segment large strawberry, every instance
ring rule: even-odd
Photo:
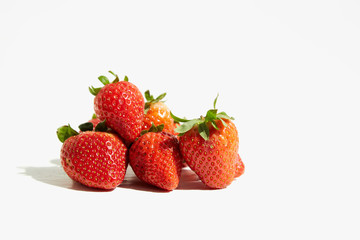
[[[212,188],[226,188],[233,180],[236,172],[235,165],[235,161],[239,143],[238,133],[234,123],[232,122],[233,118],[229,117],[225,112],[218,112],[216,106],[217,96],[214,102],[214,109],[209,110],[205,117],[201,117],[198,119],[188,120],[179,118],[171,114],[176,121],[185,122],[176,129],[180,136],[180,150],[184,159],[188,165],[199,177],[203,183]]]
[[[148,89],[145,93],[145,100],[146,98],[145,107],[145,114],[143,122],[142,130],[149,130],[153,123],[155,125],[159,125],[163,124],[165,126],[164,127],[163,131],[174,135],[178,134],[174,131],[177,126],[170,114],[170,110],[168,107],[162,100],[166,95],[166,93],[164,93],[155,98],[151,95],[149,90]]]
[[[102,121],[106,119],[106,124],[120,135],[126,142],[132,142],[140,135],[144,114],[144,99],[138,88],[133,84],[129,82],[126,75],[124,81],[120,81],[117,75],[110,71],[108,71],[116,77],[114,81],[110,83],[107,77],[100,75],[99,79],[105,86],[101,88],[90,87],[89,89],[92,94],[95,95],[94,104],[95,115]]]
[[[98,124],[93,132],[93,124],[88,122],[79,126],[81,132],[79,133],[70,127],[69,125],[58,128],[57,133],[59,140],[63,143],[60,156],[61,158],[61,163],[65,171],[70,178],[87,186],[96,188],[107,189],[115,189],[123,180],[125,175],[126,169],[127,148],[117,135],[107,132],[101,132],[100,130],[107,130],[104,122]]]
[[[175,136],[165,132],[162,132],[163,125],[156,127],[153,124],[149,131],[143,131],[141,137],[133,143],[130,149],[129,158],[131,167],[138,178],[147,183],[169,191],[173,190],[178,186],[182,165],[182,159],[180,153],[178,140]]]

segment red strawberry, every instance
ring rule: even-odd
[[[60,156],[61,158],[61,163],[65,171],[70,178],[87,186],[96,188],[107,189],[114,189],[123,181],[126,170],[126,163],[127,149],[123,142],[114,134],[107,132],[92,131],[93,127],[94,126],[87,124],[80,126],[81,132],[77,132],[69,126],[70,125],[61,127],[57,130],[58,139],[63,143]],[[96,130],[101,128],[101,123],[97,125]]]
[[[124,81],[120,81],[117,75],[109,71],[112,74],[116,77],[114,81],[110,83],[107,77],[101,75],[99,79],[105,86],[101,88],[90,87],[89,89],[92,94],[95,95],[94,104],[95,115],[102,121],[106,119],[107,126],[114,130],[116,132],[127,142],[132,142],[140,135],[144,114],[144,99],[138,88],[133,84],[129,82],[127,77],[125,77]]]
[[[235,178],[239,177],[244,173],[245,169],[245,168],[244,164],[239,154],[237,154],[235,161],[236,172],[235,173]]]
[[[223,112],[218,113],[216,107],[217,96],[214,102],[214,109],[209,110],[205,117],[191,120],[181,119],[172,115],[178,122],[186,122],[179,126],[176,130],[180,135],[180,150],[183,157],[188,165],[199,177],[203,183],[212,188],[225,188],[233,181],[235,174],[235,160],[239,144],[239,140],[237,130],[231,118],[225,113]]]
[[[131,145],[129,156],[130,164],[136,175],[139,179],[147,183],[169,191],[170,191],[178,187],[182,165],[182,161],[180,153],[178,140],[175,136],[165,132],[161,132],[163,125],[157,127],[153,126],[149,131],[156,131],[154,132],[143,132],[144,134]]]
[[[151,124],[158,125],[164,124],[164,128],[163,131],[174,135],[178,134],[174,131],[177,125],[176,124],[170,114],[170,110],[167,106],[163,101],[160,101],[166,96],[166,92],[162,94],[156,98],[154,98],[152,94],[151,96],[149,91],[148,89],[145,93],[145,97],[147,101],[145,104],[145,114],[143,122],[142,130],[148,130],[153,125]]]

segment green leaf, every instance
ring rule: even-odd
[[[226,128],[227,126],[227,125],[223,119],[221,118],[219,118],[222,123]]]
[[[63,143],[69,138],[69,137],[78,135],[79,133],[70,127],[69,123],[68,125],[65,125],[57,129],[57,135],[59,140]]]
[[[110,83],[109,79],[105,76],[99,76],[98,79],[101,80],[99,81],[103,83],[103,85],[106,85]]]
[[[180,133],[185,133],[191,129],[192,129],[194,125],[199,123],[203,121],[199,119],[194,119],[192,120],[187,120],[186,122],[175,129],[175,132]]]
[[[156,127],[153,122],[151,126],[148,130],[150,132],[156,132]]]
[[[96,96],[99,92],[101,89],[102,88],[95,88],[92,86],[88,88],[90,89],[89,90],[92,95]]]
[[[145,105],[144,109],[144,113],[147,114],[148,110],[149,111],[151,103],[150,102],[146,102]]]
[[[95,130],[97,132],[106,132],[108,129],[105,123],[106,122],[106,118],[105,120],[101,122],[96,125]]]
[[[206,121],[212,121],[216,119],[217,119],[217,109],[210,109],[212,110],[208,110],[206,115],[205,118]]]
[[[158,132],[162,132],[164,128],[164,124],[159,125],[157,126],[157,130]]]
[[[219,129],[216,124],[215,121],[211,121],[211,123],[216,130],[220,130]]]
[[[85,132],[86,131],[92,131],[93,129],[93,123],[89,122],[85,122],[87,123],[80,124],[78,127],[81,131]]]
[[[148,130],[143,130],[140,132],[140,136],[142,136],[147,133],[148,133]]]
[[[200,135],[204,140],[208,140],[209,139],[209,135],[210,135],[209,129],[206,124],[205,122],[201,122],[203,123],[199,124],[198,130]]]
[[[221,112],[217,114],[217,118],[229,119],[234,120],[234,118],[229,116],[224,112]]]
[[[217,94],[217,96],[214,101],[214,103],[213,104],[215,110],[216,108],[216,106],[217,100],[219,96],[219,94]]]
[[[97,117],[95,113],[92,115],[92,119],[96,119]]]
[[[149,101],[155,100],[154,99],[152,95],[150,95],[150,91],[148,89],[146,92],[145,90],[144,96],[145,94],[145,98],[148,102]]]
[[[163,99],[166,95],[166,93],[164,93],[160,95],[155,99],[155,102],[158,102]]]
[[[127,76],[125,76],[124,79],[124,81],[128,82],[129,80]]]
[[[145,100],[146,98],[147,102],[151,103],[155,103],[158,102],[163,99],[166,95],[166,93],[164,93],[160,95],[155,99],[154,100],[154,96],[150,94],[150,92],[148,89],[144,94],[145,96]]]
[[[180,118],[176,116],[171,112],[170,113],[171,116],[174,120],[175,121],[179,123],[182,122],[187,122],[191,120],[189,120]]]
[[[162,132],[162,131],[164,128],[164,124],[163,124],[156,126],[155,126],[153,122],[151,126],[148,130],[143,130],[141,131],[140,136],[141,136],[149,132],[153,132],[157,133]]]
[[[111,82],[114,83],[119,82],[119,78],[117,74],[116,74],[111,71],[108,72],[111,73],[114,77],[115,75],[115,79]]]

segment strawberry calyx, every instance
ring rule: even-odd
[[[161,124],[157,126],[153,125],[155,124],[153,122],[151,126],[149,129],[141,131],[140,136],[141,136],[149,132],[153,132],[157,133],[162,132],[162,131],[164,128],[164,124]]]
[[[102,75],[98,77],[99,81],[105,86],[105,85],[115,83],[120,81],[118,75],[111,71],[108,72],[115,76],[115,78],[111,83],[110,81],[107,77]],[[90,89],[89,90],[92,95],[96,96],[102,88],[103,87],[96,88],[92,86],[88,88]],[[129,82],[127,81],[129,81],[127,76],[125,76],[123,81]]]
[[[219,129],[216,123],[217,120],[220,120],[225,127],[227,126],[226,121],[225,123],[224,119],[234,120],[234,118],[233,117],[229,117],[225,112],[218,112],[218,109],[216,109],[216,105],[217,101],[219,95],[218,94],[214,101],[213,105],[213,109],[208,110],[205,116],[200,116],[200,118],[188,120],[189,119],[180,118],[176,116],[171,112],[170,113],[171,117],[177,122],[182,122],[183,124],[179,126],[175,129],[175,132],[179,133],[179,136],[181,136],[192,129],[194,126],[198,126],[198,131],[200,135],[204,140],[208,140],[210,135],[210,131],[208,125],[209,122],[216,130],[220,130]]]
[[[78,135],[79,133],[70,126],[70,124],[57,128],[57,135],[60,142],[64,143],[66,139],[70,138],[70,137]]]
[[[57,130],[57,135],[60,142],[64,143],[67,139],[73,136],[79,135],[79,132],[78,132],[71,127],[70,124],[59,127]],[[82,132],[89,131],[93,131],[93,123],[89,122],[85,122],[87,123],[80,124],[78,127]],[[96,125],[94,132],[106,132],[109,130],[106,125],[105,122],[107,120],[105,120]]]
[[[145,90],[144,96],[145,94],[145,99],[146,99],[144,111],[145,113],[146,114],[150,108],[151,104],[159,102],[163,102],[165,101],[161,101],[166,95],[166,93],[163,93],[158,96],[159,97],[154,98],[154,96],[150,94],[150,92],[148,89],[146,92]]]

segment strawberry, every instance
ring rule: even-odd
[[[94,104],[95,115],[102,121],[106,119],[106,125],[116,132],[126,141],[131,143],[140,135],[144,114],[144,99],[138,88],[133,84],[129,82],[126,75],[124,81],[120,81],[117,75],[110,71],[108,71],[116,77],[114,81],[110,83],[107,77],[101,75],[98,79],[106,86],[99,88],[89,87],[90,92],[95,95]]]
[[[178,134],[174,131],[177,125],[176,124],[170,114],[170,110],[164,102],[165,101],[161,101],[166,95],[166,93],[164,93],[155,98],[151,95],[149,90],[148,89],[145,93],[145,99],[146,99],[144,112],[145,112],[144,120],[143,121],[142,130],[148,130],[153,125],[151,124],[159,125],[163,124],[165,126],[164,127],[163,131],[174,135]]]
[[[98,131],[102,129],[106,131],[106,127],[103,121],[97,125],[94,132],[92,130],[94,126],[90,123],[86,123],[79,126],[81,132],[79,133],[73,129],[69,125],[58,128],[57,133],[59,140],[63,143],[60,156],[62,165],[64,170],[70,178],[84,185],[91,187],[103,189],[114,189],[123,181],[126,170],[126,164],[127,148],[117,135],[107,132]]]
[[[236,170],[235,167],[235,160],[238,149],[239,143],[238,133],[234,123],[232,122],[233,118],[229,117],[225,112],[218,113],[216,106],[217,96],[214,102],[214,109],[209,110],[205,117],[201,117],[198,119],[189,120],[178,118],[172,114],[172,117],[179,122],[185,122],[174,130],[180,134],[180,150],[183,157],[188,165],[199,177],[204,184],[212,188],[224,188],[231,184],[234,178]]]
[[[236,172],[235,173],[235,178],[239,177],[244,173],[245,169],[245,168],[244,164],[239,154],[237,154],[235,161]]]
[[[170,191],[178,187],[182,164],[182,159],[180,153],[178,140],[175,136],[165,132],[161,132],[164,126],[162,125],[155,127],[153,124],[149,131],[143,131],[141,136],[134,142],[129,151],[129,158],[130,164],[134,172],[139,179],[147,183],[169,191]]]

